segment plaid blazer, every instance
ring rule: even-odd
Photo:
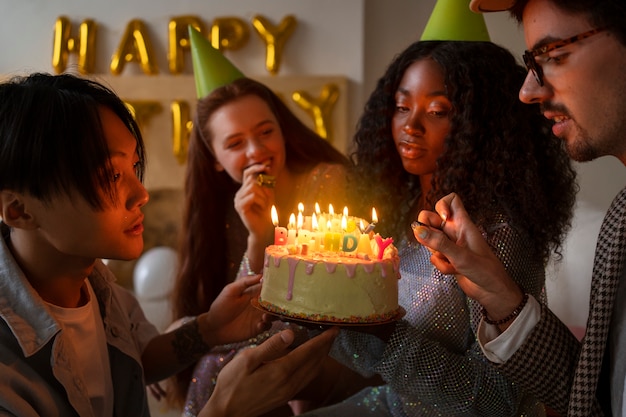
[[[596,248],[591,286],[589,313],[585,337],[580,343],[568,329],[546,306],[542,304],[540,320],[520,349],[504,364],[498,365],[500,369],[512,379],[516,381],[527,391],[535,394],[537,398],[565,417],[595,417],[605,415],[602,409],[610,406],[609,400],[600,401],[597,396],[599,382],[608,388],[609,384],[608,375],[599,381],[602,363],[607,344],[610,322],[615,298],[620,278],[624,273],[624,266],[626,262],[626,187],[616,197],[608,210],[601,227]]]

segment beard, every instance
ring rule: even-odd
[[[568,141],[566,146],[567,152],[570,158],[578,162],[587,162],[595,159],[602,155],[593,145],[592,141],[587,132],[581,131],[570,141]]]

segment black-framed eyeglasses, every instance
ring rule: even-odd
[[[532,72],[536,80],[540,86],[544,86],[543,77],[543,70],[540,64],[536,62],[536,57],[565,46],[589,37],[601,32],[607,28],[597,28],[573,36],[569,38],[548,43],[538,48],[531,50],[526,50],[523,55],[524,62],[528,70]]]

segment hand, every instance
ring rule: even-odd
[[[431,261],[442,273],[455,275],[462,290],[470,297],[477,300],[489,313],[491,318],[496,319],[507,316],[520,302],[523,296],[517,284],[511,279],[506,270],[486,241],[477,227],[473,224],[458,195],[452,193],[439,200],[435,207],[436,212],[422,211],[417,219],[422,223],[430,226],[419,226],[414,229],[415,238],[432,251]],[[447,220],[442,224],[442,218]]]
[[[242,184],[235,195],[234,202],[234,206],[242,221],[251,235],[261,237],[267,236],[271,232],[272,228],[270,213],[271,206],[274,202],[274,189],[262,186],[257,183],[257,179],[258,175],[265,172],[265,166],[260,164],[255,164],[246,168],[243,173]]]
[[[228,416],[255,417],[286,403],[314,378],[326,357],[333,341],[338,332],[338,328],[333,328],[313,338],[291,351],[289,347],[294,339],[293,331],[285,330],[273,336],[259,346],[242,351],[220,372],[214,392],[197,417],[224,417]]]
[[[159,383],[148,384],[147,389],[148,393],[152,395],[157,401],[159,401],[163,398],[165,398],[167,394],[165,390]]]
[[[271,323],[264,319],[263,313],[251,305],[252,297],[258,297],[260,290],[260,283],[261,275],[247,276],[225,286],[211,306],[208,312],[198,316],[199,329],[206,344],[212,346],[235,342],[247,339],[270,327]]]

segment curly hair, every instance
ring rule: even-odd
[[[374,204],[379,214],[377,230],[400,239],[409,232],[410,216],[415,216],[417,198],[421,193],[419,177],[404,170],[392,136],[391,122],[395,109],[395,93],[406,69],[416,61],[430,58],[440,66],[444,76],[448,97],[451,103],[450,130],[444,142],[444,153],[438,158],[432,178],[432,189],[426,197],[427,207],[432,209],[436,201],[451,192],[459,193],[473,219],[477,223],[497,213],[505,214],[514,225],[529,235],[543,260],[547,262],[553,249],[560,257],[562,241],[569,229],[577,190],[576,175],[562,142],[551,134],[550,122],[541,115],[538,105],[523,104],[518,98],[518,92],[527,72],[506,49],[490,42],[472,42],[420,41],[412,44],[393,60],[368,100],[358,126],[351,158],[355,166],[350,184],[353,200],[363,212]]]

